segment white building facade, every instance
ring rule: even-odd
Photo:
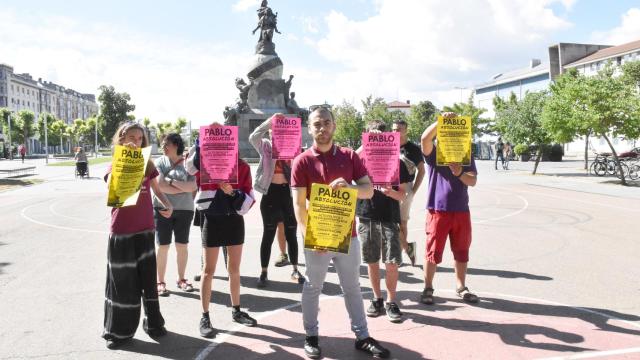
[[[99,108],[94,94],[86,94],[40,79],[34,80],[29,73],[19,74],[14,73],[13,67],[0,63],[0,107],[7,108],[15,114],[23,109],[33,111],[37,120],[41,113],[49,113],[68,124],[72,123],[76,119],[86,119],[98,114]],[[31,138],[29,149],[39,148],[37,139]],[[0,141],[7,141],[5,136],[0,128]]]
[[[487,116],[494,117],[493,98],[498,96],[506,100],[514,93],[519,101],[528,92],[548,90],[549,84],[558,76],[571,68],[575,68],[581,73],[588,76],[596,74],[600,70],[610,61],[617,66],[629,61],[640,60],[640,40],[634,42],[617,46],[586,44],[560,43],[549,47],[548,60],[543,61],[535,59],[531,60],[529,67],[516,70],[497,75],[489,82],[475,86],[474,91],[475,106],[487,109]],[[636,146],[638,140],[630,139],[613,138],[612,141],[617,151],[626,151]],[[584,138],[565,145],[565,153],[573,153],[578,154],[584,152]],[[604,138],[591,139],[592,150],[599,152],[606,152],[610,150]]]

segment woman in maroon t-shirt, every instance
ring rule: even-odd
[[[167,210],[161,211],[162,216],[170,217],[173,210],[171,204],[166,197],[159,189],[156,177],[158,173],[153,163],[148,161],[147,170],[141,184],[140,193],[136,205],[112,209],[112,215],[108,247],[108,260],[105,299],[104,329],[102,337],[106,339],[108,348],[115,349],[133,337],[139,324],[141,300],[145,310],[145,317],[143,321],[143,330],[152,337],[166,335],[165,322],[160,312],[156,285],[157,279],[155,249],[155,238],[152,203],[149,188],[151,188]],[[135,149],[148,146],[147,134],[143,126],[134,122],[128,122],[119,127],[113,138],[113,145],[124,145]],[[108,184],[111,180],[111,167],[104,176]]]

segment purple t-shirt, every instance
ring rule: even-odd
[[[469,204],[468,187],[460,179],[454,176],[448,166],[436,166],[436,145],[434,145],[432,152],[428,155],[423,154],[427,168],[427,172],[429,176],[428,185],[428,192],[427,209],[452,212],[459,211],[469,212]],[[472,157],[470,166],[463,166],[463,172],[473,172],[477,173],[475,162]]]

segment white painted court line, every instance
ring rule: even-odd
[[[635,353],[640,353],[640,346],[635,348],[631,348],[614,350],[604,351],[587,352],[579,354],[574,355],[557,357],[542,358],[536,360],[563,360],[582,359],[586,359],[602,357],[614,355],[619,355]]]
[[[62,226],[51,224],[36,220],[26,214],[29,209],[41,204],[33,204],[22,209],[20,215],[26,220],[39,225],[66,231],[77,231],[90,233],[109,234],[109,231],[92,230]]]
[[[616,320],[640,329],[640,324],[629,321],[623,320],[613,316],[589,309],[569,305],[544,299],[540,299],[529,297],[498,293],[484,292],[477,292],[481,299],[484,297],[498,297],[525,300],[531,302],[545,303],[550,305],[561,306],[573,309],[577,311],[584,312],[600,316],[612,320]],[[246,326],[243,325],[234,326],[234,327],[211,343],[196,355],[195,360],[204,360],[218,346],[224,342],[238,331]],[[266,312],[255,318],[259,320],[296,307],[301,306],[301,301],[281,308]],[[591,357],[606,356],[608,352],[625,351],[621,353],[627,353],[640,352],[640,348],[629,348],[631,349],[610,350],[572,355],[570,356],[584,356],[592,354],[604,354],[606,355],[590,356]],[[589,357],[556,357],[541,360],[562,359],[580,359]],[[339,295],[330,296],[324,295],[320,297],[320,301],[328,299],[343,297]],[[454,290],[443,289],[443,290],[438,289],[438,292],[443,292],[455,294]],[[363,295],[370,294],[371,291],[362,293]]]
[[[577,202],[592,205],[606,207],[615,209],[620,210],[635,212],[640,212],[640,208],[630,208],[618,206],[615,205],[596,202],[584,200],[581,200],[576,198],[547,194],[541,192],[526,190],[520,190],[517,192],[527,193],[563,200]],[[565,190],[564,188],[559,190]],[[571,191],[570,189],[565,191]],[[600,194],[594,194],[597,195],[602,195]]]

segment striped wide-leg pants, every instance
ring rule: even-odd
[[[146,323],[145,331],[152,330],[164,326],[164,320],[160,312],[157,289],[157,274],[154,239],[154,230],[139,233],[123,235],[110,234],[108,248],[108,258],[104,310],[104,322],[103,339],[124,339],[133,337],[138,326],[140,317],[141,297],[145,313]]]

